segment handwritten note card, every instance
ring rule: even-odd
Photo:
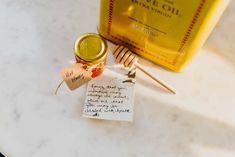
[[[85,103],[83,114],[84,117],[100,119],[114,120],[127,121],[132,121],[133,117],[134,99],[135,74],[135,71],[128,71],[124,69],[120,68],[116,69],[110,69],[112,70],[106,68],[102,75],[90,81],[88,84]]]

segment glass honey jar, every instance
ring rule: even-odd
[[[107,44],[105,40],[99,35],[94,33],[89,33],[82,35],[75,43],[74,48],[74,52],[77,63],[81,63],[84,64],[84,68],[87,70],[92,72],[92,78],[99,76],[99,75],[103,72],[107,56]]]

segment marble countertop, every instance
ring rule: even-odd
[[[0,151],[8,157],[76,157],[80,156],[89,157],[99,156],[108,157],[202,157],[235,157],[235,53],[233,53],[235,36],[234,28],[235,24],[235,2],[233,1],[215,30],[207,42],[190,65],[186,68],[184,72],[179,74],[167,71],[145,60],[140,61],[145,67],[177,89],[178,94],[175,96],[167,93],[152,85],[151,81],[138,71],[136,90],[134,119],[133,123],[100,120],[94,120],[82,118],[82,106],[84,102],[85,86],[73,92],[69,92],[66,86],[62,87],[57,97],[52,94],[60,80],[60,69],[67,66],[69,61],[73,59],[73,43],[79,35],[88,32],[96,32],[99,14],[99,0],[69,0],[65,1],[47,0],[2,0],[0,7],[0,106]]]

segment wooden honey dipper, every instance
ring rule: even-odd
[[[125,66],[126,67],[130,67],[130,68],[134,66],[140,70],[151,78],[159,84],[170,92],[174,94],[176,94],[176,92],[169,87],[164,83],[158,79],[146,70],[145,69],[145,68],[138,63],[138,57],[131,52],[128,48],[118,45],[116,49],[113,52],[113,54],[117,62]]]

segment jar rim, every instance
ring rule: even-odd
[[[107,54],[107,43],[100,35],[93,33],[88,33],[84,34],[79,38],[76,41],[74,47],[74,52],[75,56],[85,61],[85,62],[94,63],[98,63],[105,59]]]

